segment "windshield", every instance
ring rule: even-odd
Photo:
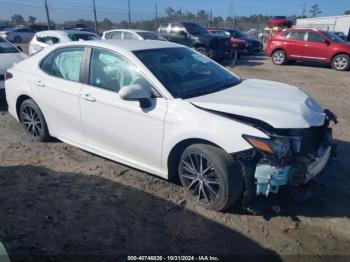
[[[138,34],[145,40],[159,40],[166,41],[166,39],[159,34],[152,32],[137,32],[137,34]]]
[[[239,31],[233,30],[231,30],[229,31],[234,38],[245,38],[246,36],[242,33]]]
[[[332,33],[324,31],[322,31],[323,33],[333,41],[337,43],[347,43],[347,42],[338,36]]]
[[[133,52],[158,79],[175,98],[189,98],[203,95],[215,92],[237,85],[241,81],[225,69],[214,62],[210,59],[190,49],[180,47],[178,48],[170,48],[143,50]]]
[[[0,53],[19,53],[20,51],[11,44],[5,40],[1,38],[0,39]]]
[[[182,25],[186,28],[187,32],[191,34],[192,35],[200,35],[209,34],[209,32],[203,27],[197,24],[191,23],[185,23]]]
[[[77,41],[81,40],[85,41],[92,40],[97,40],[101,39],[97,36],[93,34],[76,33],[70,33],[68,36],[71,41]]]

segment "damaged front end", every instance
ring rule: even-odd
[[[242,204],[247,205],[252,199],[254,195],[263,195],[267,196],[271,193],[277,193],[282,185],[301,185],[313,180],[317,180],[323,184],[329,184],[334,168],[335,147],[332,136],[331,122],[337,123],[336,116],[329,111],[325,109],[326,120],[323,126],[306,128],[307,129],[279,129],[260,127],[271,139],[243,135],[243,138],[252,145],[253,149],[236,155],[235,158],[242,168],[246,186]]]

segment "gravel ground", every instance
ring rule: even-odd
[[[56,260],[80,258],[85,255],[95,255],[90,260],[105,261],[119,261],[113,256],[126,255],[182,254],[235,255],[278,255],[283,261],[320,261],[333,260],[346,261],[350,253],[350,181],[348,177],[350,166],[350,72],[337,72],[326,67],[298,64],[280,67],[274,66],[269,59],[262,57],[253,57],[240,59],[232,70],[243,78],[259,78],[284,82],[302,87],[319,101],[324,107],[329,108],[339,116],[339,124],[333,129],[339,147],[336,172],[333,184],[326,189],[311,184],[293,191],[287,188],[271,198],[258,200],[266,206],[261,215],[252,215],[239,210],[233,210],[227,213],[213,212],[200,207],[188,200],[183,189],[179,186],[126,166],[96,156],[58,141],[47,143],[36,143],[28,139],[21,127],[4,109],[0,114],[0,238],[13,261],[38,261],[57,254]],[[273,208],[277,203],[281,209]]]

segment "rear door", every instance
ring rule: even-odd
[[[81,47],[67,47],[58,49],[43,59],[37,74],[32,79],[34,86],[33,90],[38,103],[44,114],[50,129],[54,133],[51,135],[58,135],[72,141],[83,142],[83,136],[80,118],[79,98],[82,85],[80,82],[80,71],[85,48]]]
[[[285,49],[287,53],[287,57],[290,59],[302,59],[305,53],[305,43],[306,45],[305,36],[306,36],[305,31],[297,30],[299,31],[291,31],[289,34],[288,39],[286,39]]]
[[[307,41],[305,44],[305,53],[304,58],[305,60],[318,61],[322,62],[322,61],[326,62],[327,60],[328,54],[328,50],[330,49],[329,45],[325,42],[326,38],[317,32],[313,32],[309,31],[311,32],[307,32]]]

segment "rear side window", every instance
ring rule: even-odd
[[[289,39],[294,40],[298,40],[302,41],[304,40],[305,32],[301,32],[298,31],[294,32],[290,32],[289,37]]]
[[[113,32],[110,37],[110,39],[122,39],[122,33],[124,32],[120,31],[115,31],[117,32]]]
[[[105,39],[111,39],[111,37],[112,33],[110,32],[111,33],[106,33],[105,35]]]
[[[50,45],[56,44],[60,42],[59,38],[55,37],[45,36],[47,37],[37,37],[37,41]]]
[[[314,42],[323,43],[325,39],[324,37],[319,34],[315,32],[308,32],[308,41],[310,42]]]
[[[283,34],[282,32],[280,36],[283,38],[288,38],[289,32],[283,32]]]
[[[80,47],[74,47],[72,48],[66,48],[57,50],[46,57],[42,62],[40,66],[43,71],[53,76],[73,81],[78,82],[80,77],[80,67],[84,52],[84,48]]]

